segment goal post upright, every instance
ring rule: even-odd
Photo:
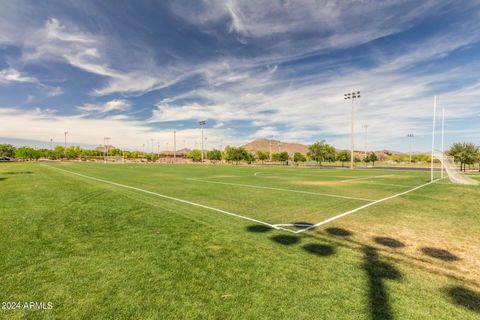
[[[442,118],[441,135],[441,148],[442,156],[444,156],[444,128],[445,114],[445,110],[446,109],[442,108]],[[441,161],[441,177],[443,180],[444,176],[444,163],[445,162]]]
[[[434,108],[433,112],[432,129],[432,140],[431,159],[431,182],[433,182],[434,178],[434,166],[433,168],[434,162],[434,156],[435,138],[435,128],[436,112],[436,108],[437,100],[435,95],[434,98]]]

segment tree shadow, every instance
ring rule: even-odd
[[[423,253],[431,257],[445,261],[451,262],[460,260],[460,258],[452,253],[446,250],[438,248],[428,247],[424,247],[420,249]]]
[[[247,230],[250,232],[259,233],[263,233],[271,231],[272,229],[271,227],[264,225],[258,224],[256,225],[251,225],[247,227]]]
[[[364,262],[363,267],[368,274],[369,292],[369,300],[371,311],[371,319],[376,320],[388,320],[393,319],[393,315],[389,301],[389,297],[383,280],[397,280],[401,279],[401,273],[392,265],[380,260],[377,250],[369,246],[365,246],[363,249],[364,253]]]
[[[446,291],[453,303],[457,304],[477,313],[480,313],[480,292],[476,292],[461,286],[457,286],[453,287],[449,287]]]
[[[307,244],[302,247],[305,251],[318,256],[327,256],[331,255],[335,253],[335,251],[334,247],[329,245],[311,244]]]
[[[387,237],[375,237],[374,239],[376,243],[383,245],[388,247],[395,248],[405,247],[405,244],[395,239]]]
[[[297,221],[299,222],[294,222],[292,223],[293,227],[300,229],[303,229],[308,227],[312,227],[313,225],[312,223],[301,221]]]
[[[287,245],[292,245],[298,243],[300,239],[298,238],[300,237],[289,235],[277,235],[270,238],[270,239],[280,244]]]
[[[0,181],[6,180],[8,178],[2,177],[0,177]]]
[[[12,171],[8,172],[5,172],[5,174],[13,175],[20,174],[33,174],[33,172],[31,171]]]
[[[332,227],[325,229],[330,235],[339,236],[345,237],[350,236],[353,234],[351,231],[341,228],[335,227]]]

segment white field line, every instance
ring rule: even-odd
[[[272,224],[241,215],[224,210],[185,200],[169,196],[154,192],[139,188],[118,183],[90,176],[59,168],[46,165],[47,167],[62,171],[79,176],[84,178],[93,180],[116,186],[141,192],[153,195],[174,201],[206,209],[222,213],[228,215],[258,223],[264,225],[271,227],[275,229],[281,229],[290,232],[295,232],[286,228],[278,227]]]
[[[361,180],[366,180],[370,179],[375,178],[387,177],[392,176],[391,174],[389,175],[384,175],[370,176],[357,178],[342,180],[339,182],[349,182]]]
[[[323,193],[312,192],[299,190],[289,189],[270,187],[251,185],[247,184],[231,183],[214,181],[192,178],[187,178],[187,180],[202,182],[207,183],[227,185],[237,186],[244,187],[262,189],[272,190],[286,192],[298,193],[321,196],[330,197],[340,198],[353,200],[370,201],[374,201],[376,200],[366,198],[354,197]]]
[[[285,174],[268,173],[262,172],[256,172],[255,171],[254,176],[264,176],[266,175],[274,177],[285,177],[300,176],[304,176],[314,178],[346,178],[346,176],[331,175],[327,175],[297,174],[296,173],[290,174],[291,173]],[[343,183],[350,182],[354,182],[358,180],[376,178],[389,176],[393,176],[393,174],[389,175],[385,175],[371,176],[358,178],[354,178],[338,181]],[[398,186],[409,187],[409,188],[413,186],[411,186],[401,185],[387,184],[386,185]]]
[[[379,203],[407,194],[421,188],[431,184],[436,181],[438,180],[434,180],[433,182],[429,182],[408,190],[391,196],[380,199],[351,210],[335,216],[318,223],[308,227],[300,230],[294,231],[294,233],[300,233],[311,229],[328,223],[330,222],[351,214],[359,211],[366,208]]]
[[[409,185],[398,184],[384,183],[379,183],[371,181],[356,181],[353,183],[368,184],[376,185],[389,186],[401,187],[408,188],[412,188],[415,186]]]

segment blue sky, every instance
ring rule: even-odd
[[[107,135],[113,145],[130,149],[151,148],[172,149],[173,131],[177,130],[177,147],[193,147],[201,141],[197,120],[207,120],[207,147],[238,145],[256,138],[269,138],[305,143],[323,139],[339,148],[348,148],[350,139],[350,104],[343,99],[343,93],[360,90],[363,96],[357,101],[356,149],[365,149],[364,125],[368,125],[368,149],[408,150],[407,132],[415,135],[414,150],[428,150],[431,137],[433,95],[437,96],[439,108],[446,108],[446,144],[461,140],[480,143],[480,1],[234,1],[6,1],[0,1],[0,141],[48,147],[51,138],[58,143],[63,142],[63,132],[67,130],[69,143],[85,146],[99,145]]]

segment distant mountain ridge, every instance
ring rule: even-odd
[[[248,151],[252,153],[259,151],[270,151],[270,147],[272,153],[284,152],[291,153],[299,152],[305,155],[308,151],[308,145],[301,144],[297,143],[293,143],[283,142],[278,140],[264,139],[257,139],[253,141],[242,146],[244,148]]]
[[[251,153],[254,153],[258,151],[269,151],[271,146],[271,152],[274,153],[283,152],[292,153],[299,152],[303,154],[307,154],[309,145],[302,144],[298,143],[293,143],[285,142],[278,140],[266,139],[262,138],[260,139],[256,139],[253,141],[241,146]],[[391,150],[376,150],[375,153],[384,154],[402,154],[402,152],[395,151]],[[365,151],[356,149],[355,152],[358,153],[362,153]],[[344,149],[335,148],[337,152]]]

